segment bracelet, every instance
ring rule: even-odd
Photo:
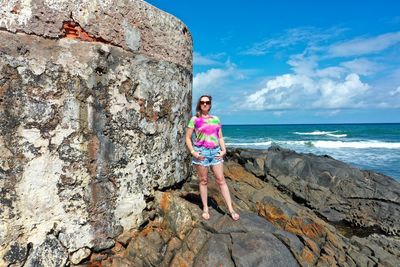
[[[190,152],[192,155],[195,151],[196,150],[191,150]]]

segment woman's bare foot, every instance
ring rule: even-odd
[[[240,216],[239,214],[234,211],[230,212],[229,214],[234,221],[235,221],[239,220]]]
[[[204,211],[203,210],[202,217],[204,220],[209,220],[210,219],[210,215],[208,210]]]

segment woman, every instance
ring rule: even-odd
[[[210,217],[207,199],[208,167],[211,166],[218,185],[228,207],[231,218],[235,221],[239,219],[239,214],[234,211],[231,198],[230,193],[223,174],[223,158],[226,153],[226,149],[223,139],[221,125],[219,118],[208,113],[211,111],[211,96],[204,95],[199,98],[196,107],[196,115],[192,117],[189,122],[186,134],[186,144],[193,157],[192,163],[193,163],[197,171],[199,182],[200,194],[203,206],[203,211],[202,215],[203,219],[208,220]],[[194,144],[192,144],[192,137],[194,131],[195,137]]]

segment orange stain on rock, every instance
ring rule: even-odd
[[[21,10],[21,8],[20,4],[15,5],[12,9],[11,12],[11,13],[15,14],[19,14]]]
[[[314,264],[316,260],[316,256],[313,254],[311,250],[306,247],[302,250],[300,257],[302,262],[302,263],[307,262],[310,266]]]
[[[256,207],[259,215],[265,218],[269,221],[285,230],[294,234],[299,235],[305,236],[315,241],[318,243],[319,239],[327,235],[328,229],[322,225],[313,221],[311,222],[306,218],[295,216],[291,218],[283,211],[278,207],[271,204],[256,203]]]
[[[100,141],[97,137],[97,136],[93,134],[90,138],[88,144],[88,152],[89,168],[89,172],[91,176],[91,177],[95,177],[97,173],[97,164],[96,164],[98,152],[100,148]]]
[[[244,169],[240,164],[234,163],[228,162],[230,163],[224,164],[224,176],[228,178],[235,181],[247,183],[257,189],[260,189],[264,187],[264,185],[260,180],[260,179],[255,176],[251,173]]]
[[[276,225],[278,225],[284,228],[288,221],[290,220],[288,216],[280,209],[279,208],[272,205],[264,204],[257,202],[256,205],[257,210],[259,215],[265,218],[269,221]]]
[[[287,230],[293,233],[306,236],[314,240],[318,239],[325,236],[327,231],[325,230],[328,230],[324,227],[316,223],[305,223],[305,221],[301,218],[293,218],[293,219],[289,221],[285,230]]]
[[[170,199],[171,197],[169,193],[163,193],[163,194],[160,201],[160,206],[163,212],[166,212],[169,208],[170,203]]]
[[[95,37],[92,36],[83,29],[78,23],[72,21],[68,21],[63,23],[63,30],[65,34],[65,38],[78,39],[85,41],[94,42],[92,41],[97,41]]]
[[[312,240],[308,238],[304,238],[305,242],[307,245],[312,251],[314,253],[319,256],[320,250],[316,243]]]

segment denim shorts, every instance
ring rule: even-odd
[[[194,151],[199,152],[201,156],[206,157],[202,160],[200,160],[194,157],[193,156],[192,163],[194,164],[203,166],[207,166],[216,165],[223,162],[223,158],[216,158],[216,157],[219,153],[221,150],[219,146],[214,148],[212,148],[198,147],[194,146]]]

